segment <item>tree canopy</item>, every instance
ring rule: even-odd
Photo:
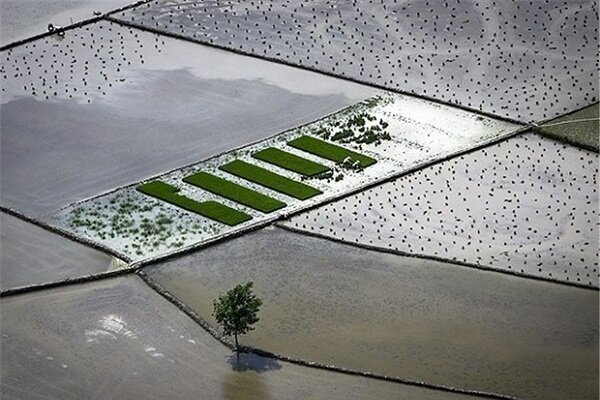
[[[213,300],[213,314],[217,321],[223,329],[224,334],[229,336],[234,335],[236,350],[239,354],[238,335],[245,334],[254,329],[254,324],[259,321],[258,313],[263,301],[252,292],[253,282],[250,281],[244,284],[239,284],[232,289],[221,295],[217,300]]]

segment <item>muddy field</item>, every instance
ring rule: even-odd
[[[89,398],[198,399],[248,400],[328,398],[337,399],[465,399],[469,397],[318,370],[255,356],[243,356],[238,364],[231,352],[180,311],[149,288],[137,276],[117,279],[2,299],[3,318],[1,343],[3,350],[1,354],[0,390],[6,399],[59,398],[64,400]]]
[[[597,210],[598,200],[598,154],[532,134],[525,134],[463,156],[454,158],[295,217],[285,224],[291,227],[347,241],[420,255],[439,257],[511,272],[599,287]]]
[[[0,0],[0,45],[4,45],[36,35],[47,32],[48,22],[62,27],[94,17],[96,13],[105,13],[134,3],[137,0],[9,0]]]
[[[582,109],[573,113],[552,120],[541,126],[540,132],[550,137],[587,148],[594,149],[598,152],[599,146],[599,126],[600,108],[598,102],[596,104]]]
[[[598,101],[597,69],[598,3],[592,0],[515,2],[460,0],[438,1],[339,1],[283,2],[257,1],[252,2],[221,0],[203,2],[180,0],[155,0],[113,16],[125,22],[187,37],[191,39],[330,73],[409,92],[524,121],[536,121],[559,115]]]
[[[535,399],[562,399],[566,397],[593,399],[598,396],[598,292],[555,284],[523,279],[436,262],[379,253],[296,234],[276,228],[257,232],[145,270],[150,276],[212,324],[211,300],[241,281],[254,280],[256,293],[265,300],[256,331],[242,338],[242,342],[267,350],[315,361],[439,384],[506,394]]]
[[[56,281],[109,271],[124,267],[125,263],[109,255],[70,240],[4,213],[0,213],[0,289],[5,290],[11,288]]]
[[[375,94],[373,89],[321,75],[131,29],[110,22],[100,22],[67,32],[63,38],[49,37],[1,53],[0,76],[2,83],[0,122],[2,126],[1,171],[1,203],[29,214],[43,215],[68,204],[208,157],[273,135],[281,131],[309,122]]]

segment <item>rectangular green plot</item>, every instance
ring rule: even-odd
[[[262,212],[269,213],[287,206],[283,202],[237,184],[210,174],[205,172],[201,172],[185,177],[183,181],[191,184],[213,193],[237,202]]]
[[[361,167],[365,168],[376,163],[376,160],[370,157],[364,155],[319,139],[309,136],[302,136],[287,143],[289,145],[295,148],[339,163],[348,157],[354,161],[360,161]]]
[[[198,202],[189,198],[177,194],[179,189],[161,181],[154,181],[140,185],[135,189],[145,194],[164,201],[184,209],[225,224],[231,226],[233,226],[252,219],[252,217],[244,213],[214,201]]]
[[[294,172],[307,176],[314,176],[331,170],[330,168],[276,148],[268,148],[257,152],[251,156],[255,158]]]
[[[235,160],[218,168],[239,177],[301,200],[305,200],[322,193],[320,190],[305,184],[293,180],[265,169],[245,162],[241,160]]]

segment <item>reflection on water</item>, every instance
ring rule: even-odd
[[[262,399],[267,400],[272,398],[264,381],[263,373],[268,373],[268,371],[278,370],[282,368],[277,360],[268,358],[259,357],[253,354],[241,353],[238,358],[234,353],[226,359],[234,372],[226,375],[223,380],[222,386],[223,392],[223,398],[229,400],[260,400]]]
[[[281,366],[278,360],[271,358],[261,357],[251,353],[240,353],[238,357],[235,353],[228,357],[227,361],[233,370],[239,372],[243,372],[252,371],[260,373],[281,369]]]

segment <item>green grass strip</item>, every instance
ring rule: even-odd
[[[269,148],[253,153],[252,157],[300,174],[307,176],[314,176],[329,171],[330,168],[276,148]]]
[[[301,200],[305,200],[322,193],[320,190],[305,184],[293,180],[265,169],[245,162],[241,160],[235,160],[218,168],[239,177],[266,187]]]
[[[212,193],[216,194],[265,213],[269,213],[286,206],[286,204],[278,200],[224,179],[218,177],[205,172],[200,172],[186,177],[182,180]]]
[[[179,189],[161,181],[154,181],[140,185],[135,189],[145,194],[164,201],[184,209],[225,224],[231,226],[233,226],[252,219],[252,217],[242,212],[224,205],[215,201],[199,202],[178,194]]]
[[[348,157],[354,161],[360,161],[361,167],[365,168],[376,163],[376,160],[370,157],[364,155],[319,139],[309,136],[302,136],[287,143],[289,145],[295,148],[333,161],[339,163]]]

